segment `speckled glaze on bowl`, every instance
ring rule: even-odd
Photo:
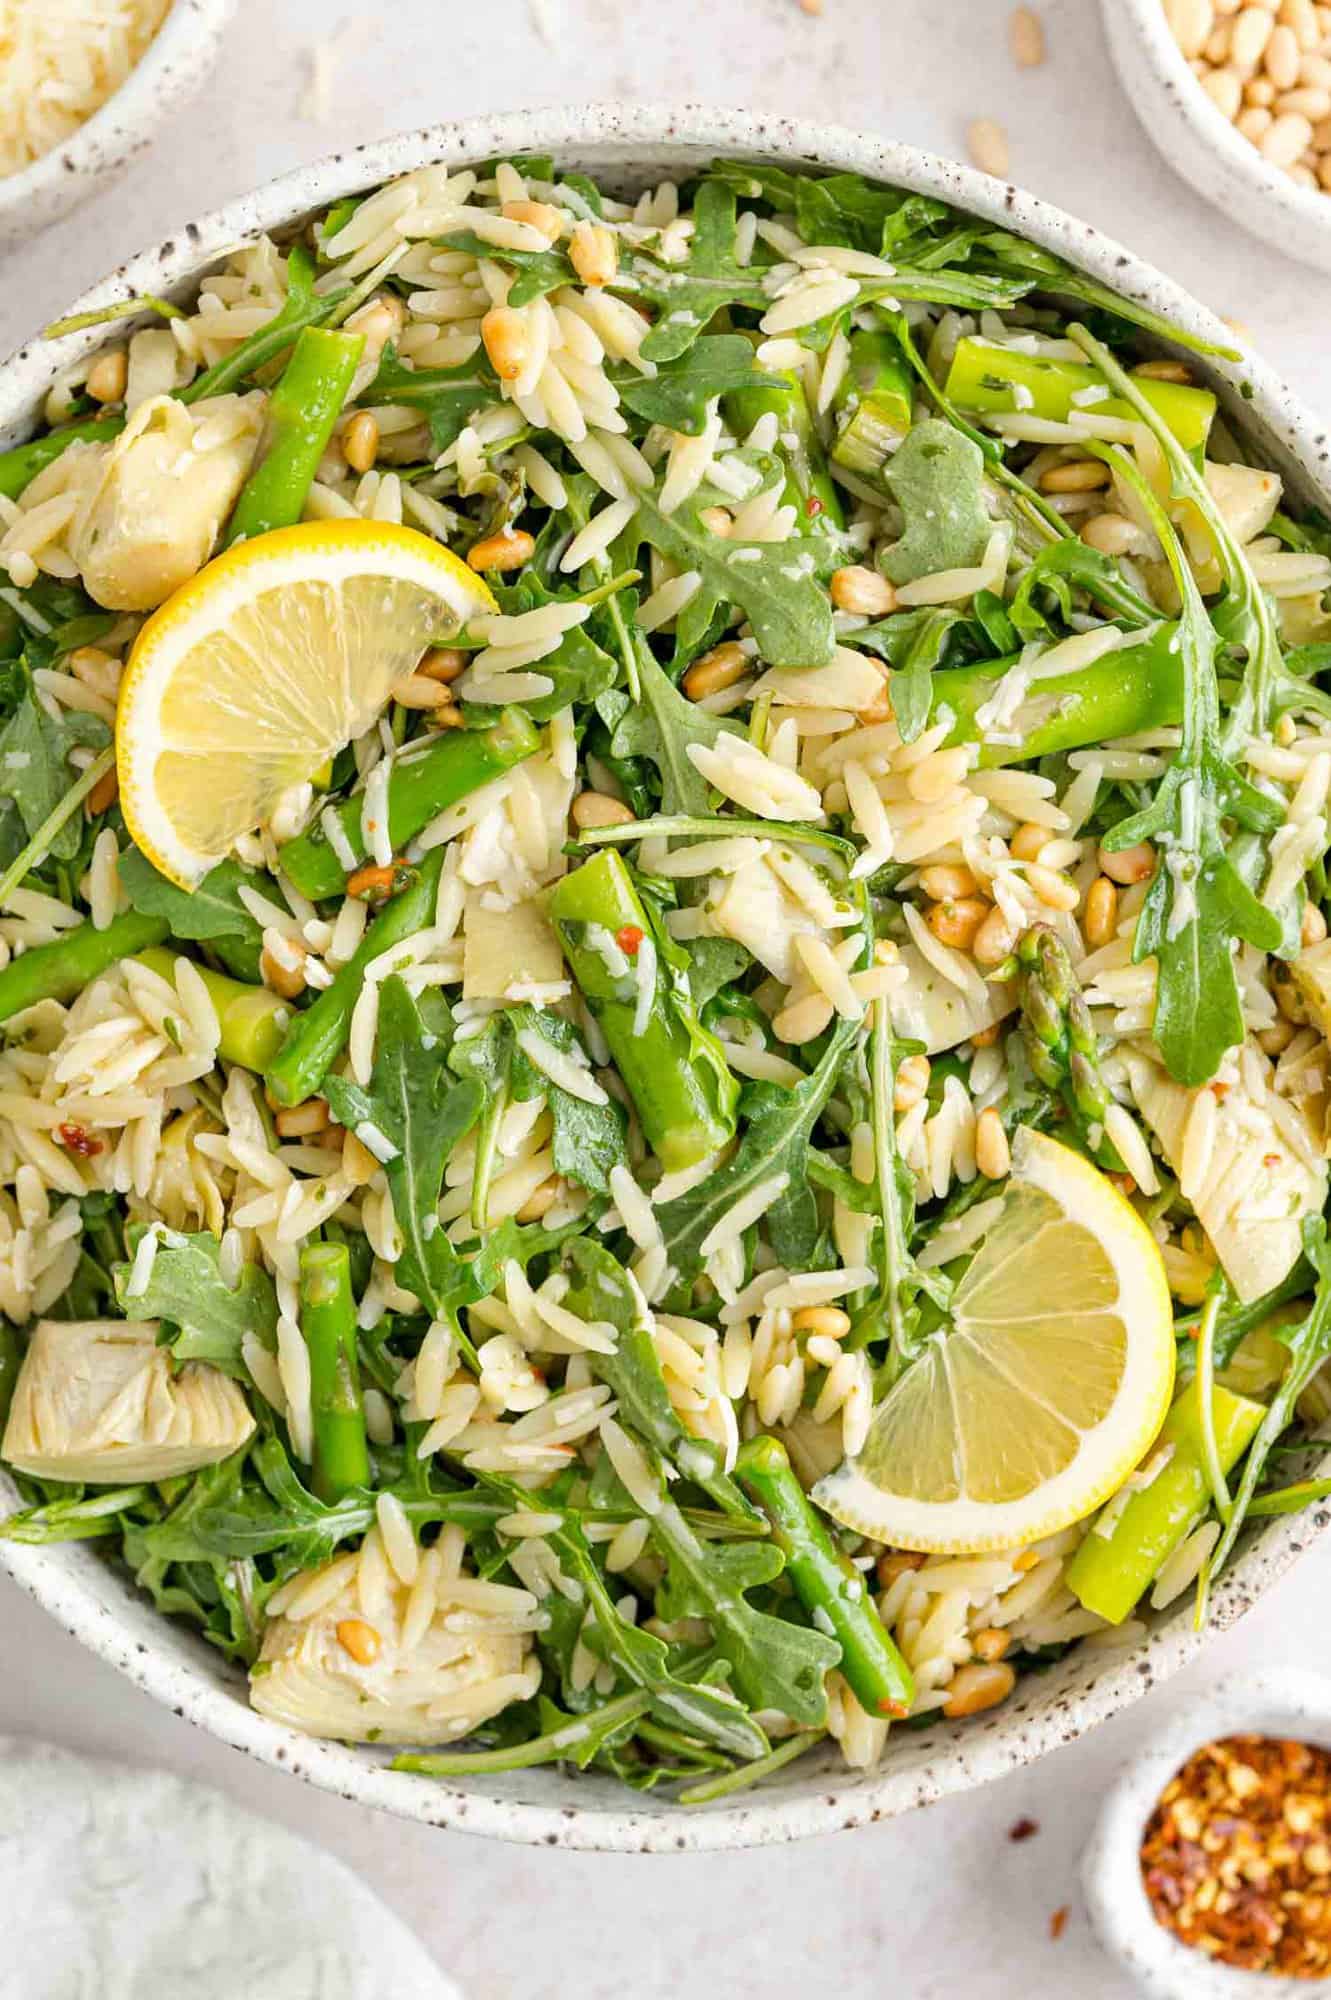
[[[236,0],[174,0],[159,31],[123,85],[69,139],[16,174],[0,177],[0,252],[61,217],[97,191],[151,143],[159,126],[194,95],[210,71]]]
[[[1284,171],[1271,166],[1207,96],[1176,43],[1159,0],[1101,0],[1105,30],[1122,85],[1152,142],[1167,162],[1209,202],[1267,243],[1325,272],[1331,272],[1331,196],[1297,186]]]
[[[1259,1975],[1211,1962],[1204,1954],[1183,1944],[1156,1922],[1142,1884],[1139,1854],[1142,1832],[1163,1787],[1196,1750],[1206,1742],[1233,1734],[1253,1732],[1331,1747],[1331,1680],[1311,1671],[1284,1668],[1224,1678],[1210,1691],[1196,1695],[1141,1750],[1106,1799],[1081,1867],[1088,1912],[1099,1939],[1152,2000],[1293,2000],[1308,1993],[1314,1981]]]
[[[232,1745],[349,1799],[448,1828],[527,1843],[630,1852],[698,1851],[775,1843],[876,1821],[986,1782],[1039,1757],[1116,1712],[1191,1659],[1206,1641],[1192,1631],[1190,1602],[1160,1619],[1134,1647],[1076,1649],[1053,1668],[1025,1677],[1004,1707],[970,1721],[897,1731],[882,1769],[848,1773],[830,1751],[810,1755],[736,1803],[689,1811],[657,1796],[633,1797],[608,1778],[538,1769],[460,1784],[392,1773],[382,1752],[301,1737],[251,1711],[243,1678],[186,1627],[166,1620],[86,1544],[34,1549],[0,1541],[0,1564],[75,1637],[167,1706]],[[480,119],[403,134],[300,170],[185,228],[93,288],[71,307],[84,312],[142,292],[184,294],[223,254],[258,232],[291,227],[330,202],[432,161],[460,164],[518,153],[551,154],[633,192],[666,175],[686,175],[718,153],[864,174],[944,199],[1031,237],[1122,292],[1215,341],[1230,337],[1218,321],[1180,288],[1092,228],[1017,190],[952,162],[846,129],[703,107],[589,106]],[[1247,360],[1210,369],[1211,379],[1268,464],[1281,467],[1295,491],[1331,509],[1331,447],[1326,432],[1261,363]],[[1331,1520],[1320,1507],[1307,1516],[1266,1522],[1214,1593],[1213,1630],[1233,1624]],[[96,343],[95,331],[28,345],[0,369],[0,444],[29,435],[56,370]]]

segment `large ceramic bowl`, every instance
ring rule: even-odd
[[[494,1837],[578,1848],[636,1851],[701,1850],[771,1843],[865,1824],[980,1784],[1041,1756],[1122,1708],[1193,1657],[1206,1640],[1193,1632],[1190,1601],[1157,1622],[1131,1650],[1076,1649],[1050,1670],[1026,1677],[1006,1706],[972,1722],[897,1731],[880,1770],[850,1774],[831,1753],[808,1757],[736,1804],[689,1811],[664,1798],[630,1796],[610,1780],[538,1769],[461,1784],[392,1773],[379,1752],[307,1739],[259,1716],[248,1707],[244,1679],[187,1628],[167,1621],[88,1545],[33,1549],[0,1542],[0,1562],[69,1632],[159,1700],[221,1739],[317,1785],[405,1817]],[[1031,237],[1122,292],[1219,341],[1227,331],[1181,289],[1093,229],[1018,191],[956,164],[849,129],[701,108],[587,107],[446,124],[386,140],[299,171],[180,231],[73,303],[80,312],[141,292],[185,294],[222,253],[259,231],[288,229],[322,206],[428,162],[462,163],[518,153],[549,153],[632,192],[664,176],[686,174],[718,153],[866,174],[947,200]],[[1235,422],[1301,494],[1331,508],[1331,442],[1313,417],[1257,362],[1212,371]],[[1212,1630],[1237,1620],[1331,1519],[1321,1508],[1311,1515],[1267,1522],[1220,1582],[1213,1603]],[[54,372],[97,338],[87,334],[31,344],[0,369],[0,445],[28,435]]]

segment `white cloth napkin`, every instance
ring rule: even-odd
[[[51,1746],[0,1738],[0,1995],[3,2000],[384,2000],[461,2000],[412,1934],[343,1864],[303,1840],[237,1807],[220,1794],[161,1772],[142,1772],[77,1756]]]

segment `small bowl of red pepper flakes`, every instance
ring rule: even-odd
[[[1293,1670],[1220,1683],[1211,1694],[1192,1701],[1133,1764],[1107,1801],[1082,1872],[1088,1907],[1099,1936],[1156,2000],[1215,2000],[1309,1994],[1316,1981],[1331,1984],[1331,1681]]]

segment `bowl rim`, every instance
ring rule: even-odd
[[[1298,186],[1286,173],[1267,162],[1256,146],[1244,138],[1213,102],[1191,69],[1169,26],[1161,0],[1101,0],[1106,18],[1114,16],[1114,32],[1122,34],[1125,14],[1140,41],[1142,52],[1160,80],[1171,88],[1171,108],[1184,120],[1193,139],[1204,149],[1221,160],[1254,191],[1269,198],[1273,208],[1284,207],[1331,241],[1331,195]]]
[[[539,1803],[391,1772],[354,1747],[302,1735],[258,1715],[201,1656],[184,1665],[135,1635],[133,1612],[145,1608],[132,1587],[75,1545],[53,1549],[0,1541],[0,1566],[78,1640],[166,1706],[228,1744],[341,1796],[422,1822],[493,1838],[587,1850],[630,1852],[713,1851],[778,1843],[867,1824],[1001,1776],[1112,1715],[1193,1658],[1209,1635],[1194,1633],[1188,1604],[1125,1653],[1108,1652],[1085,1695],[1046,1701],[1038,1714],[1000,1712],[931,1758],[860,1774],[813,1765],[799,1797],[748,1795],[746,1803],[692,1811],[668,1804],[655,1813],[579,1802],[576,1780],[559,1804]],[[1221,322],[1180,287],[1101,232],[1037,198],[949,159],[849,128],[706,105],[582,104],[445,122],[388,137],[297,169],[189,224],[90,288],[67,309],[73,314],[184,285],[255,233],[285,227],[338,198],[434,162],[464,163],[519,153],[549,153],[613,171],[633,158],[700,161],[717,152],[859,173],[942,198],[1025,234],[1119,291],[1213,342],[1233,338]],[[1331,493],[1331,440],[1268,366],[1245,353],[1211,371],[1245,399],[1248,423],[1309,491]],[[1221,1579],[1213,1596],[1212,1631],[1233,1623],[1331,1521],[1331,1509],[1306,1517],[1275,1518]],[[0,442],[27,435],[42,393],[58,370],[106,337],[102,327],[22,346],[0,369]]]
[[[83,181],[89,189],[150,142],[153,130],[197,84],[237,0],[172,0],[161,25],[122,84],[67,139],[14,173],[0,178],[0,222],[53,191]]]

